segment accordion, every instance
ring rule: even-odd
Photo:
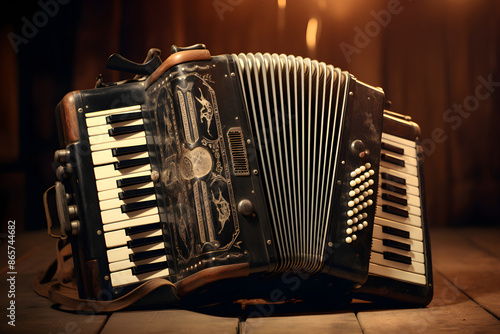
[[[115,299],[153,278],[164,278],[174,283],[181,295],[223,294],[225,289],[242,298],[266,298],[274,288],[288,289],[287,298],[306,298],[313,296],[344,296],[424,306],[432,299],[432,269],[426,215],[419,127],[407,117],[388,110],[383,90],[361,82],[349,73],[327,64],[306,58],[265,53],[212,56],[203,44],[182,48],[173,46],[169,57],[162,62],[156,49],[152,49],[144,63],[139,65],[115,54],[108,59],[107,67],[137,74],[133,80],[105,84],[99,79],[96,88],[68,93],[56,108],[61,148],[55,152],[57,209],[62,235],[71,241],[80,298],[98,298],[105,292]]]

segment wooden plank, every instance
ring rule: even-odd
[[[245,334],[274,334],[285,333],[289,334],[316,333],[362,333],[360,326],[353,312],[333,314],[309,315],[273,317],[250,318],[240,324],[240,333]]]
[[[435,229],[431,230],[431,242],[433,261],[433,266],[449,280],[455,284],[471,298],[490,312],[500,319],[500,287],[498,283],[500,282],[500,259],[492,255],[490,251],[486,251],[482,246],[486,244],[478,244],[454,229]],[[493,237],[490,245],[495,242]],[[485,240],[492,238],[485,236]],[[482,229],[478,229],[478,233]],[[484,232],[485,235],[489,234]]]
[[[486,226],[484,227],[463,227],[455,229],[455,231],[472,242],[478,247],[483,249],[488,252],[492,256],[496,257],[500,259],[500,227]]]
[[[498,333],[500,330],[500,321],[487,312],[455,287],[450,281],[438,273],[435,273],[434,280],[434,284],[435,292],[433,301],[426,308],[412,309],[402,309],[382,310],[359,312],[357,316],[364,334],[377,333],[382,333],[386,334],[395,333],[479,333]]]
[[[55,240],[47,236],[45,232],[19,234],[16,238],[15,247],[19,255],[16,260],[16,275],[9,275],[5,273],[0,276],[0,306],[2,318],[0,325],[0,333],[98,333],[108,317],[104,315],[80,314],[65,312],[52,308],[53,302],[37,295],[32,288],[32,281],[34,276],[45,269],[55,257]],[[15,327],[9,325],[6,312],[11,300],[15,300]],[[10,276],[15,276],[15,298],[7,298],[10,287],[7,280]],[[1,254],[2,258],[6,258],[6,252]],[[3,260],[2,267],[6,264]]]
[[[101,333],[106,334],[114,333],[127,334],[146,333],[150,334],[157,333],[174,333],[178,334],[189,333],[202,333],[206,334],[213,333],[237,333],[238,329],[238,318],[218,317],[185,310],[176,310],[148,311],[122,312],[112,314]]]

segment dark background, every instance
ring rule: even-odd
[[[500,206],[500,161],[498,144],[500,140],[499,86],[484,87],[484,81],[499,81],[500,21],[500,2],[493,0],[403,0],[399,1],[335,0],[270,0],[111,1],[43,0],[4,2],[1,14],[0,47],[0,71],[2,75],[0,94],[0,211],[4,233],[7,220],[16,219],[18,231],[44,228],[45,222],[41,198],[44,190],[54,182],[53,153],[58,146],[53,107],[71,90],[93,88],[97,74],[102,73],[106,82],[130,77],[104,68],[108,55],[116,52],[141,63],[150,47],[163,49],[162,59],[167,58],[171,44],[183,46],[204,42],[212,54],[248,52],[274,52],[314,58],[347,70],[366,83],[383,88],[395,111],[410,115],[421,127],[425,153],[425,176],[427,189],[428,217],[430,226],[489,225],[500,223],[497,213]]]

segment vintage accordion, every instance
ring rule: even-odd
[[[62,147],[55,155],[57,169],[56,200],[62,235],[71,239],[80,298],[95,298],[107,291],[114,299],[152,278],[164,278],[174,283],[180,293],[187,296],[212,289],[221,294],[226,289],[243,298],[266,298],[274,287],[288,288],[287,298],[304,298],[316,294],[393,301],[414,305],[426,305],[432,298],[432,272],[423,183],[421,147],[418,143],[420,128],[407,117],[388,111],[383,91],[360,82],[350,74],[330,65],[306,58],[272,54],[246,54],[213,56],[200,44],[185,48],[173,47],[171,55],[162,63],[157,50],[152,49],[144,64],[133,63],[118,55],[111,56],[106,66],[137,74],[133,80],[109,84],[98,81],[96,88],[67,94],[56,109]]]

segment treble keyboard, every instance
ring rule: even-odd
[[[386,114],[384,118],[384,129],[381,140],[381,158],[379,172],[379,188],[377,194],[377,203],[372,240],[369,268],[369,278],[362,290],[376,295],[381,293],[370,287],[383,284],[399,292],[406,290],[413,291],[413,296],[407,293],[403,296],[406,302],[413,302],[420,303],[431,296],[432,278],[429,247],[426,226],[424,204],[422,192],[422,178],[418,155],[418,144],[414,137],[419,128],[415,124]],[[397,293],[393,293],[394,300],[399,297]],[[399,131],[393,131],[397,123]],[[407,131],[400,131],[401,128],[407,128]]]
[[[98,198],[109,267],[111,284],[115,287],[158,277],[168,276],[169,272],[167,259],[154,186],[151,177],[151,166],[140,104],[134,106],[90,112],[85,114]]]

